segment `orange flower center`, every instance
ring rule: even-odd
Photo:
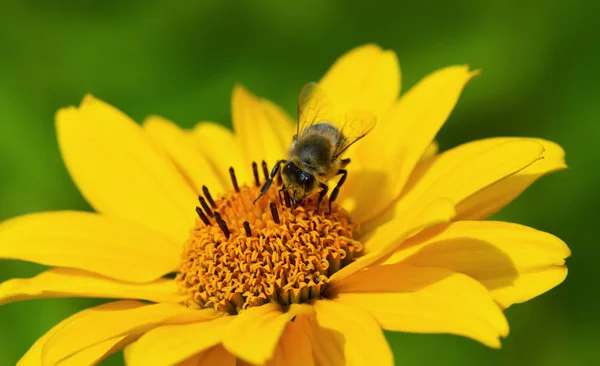
[[[316,210],[316,197],[310,197],[297,207],[290,207],[289,196],[281,194],[283,203],[279,195],[280,184],[274,184],[260,200],[252,204],[261,191],[256,165],[253,164],[256,185],[238,187],[234,172],[230,168],[234,189],[215,201],[205,186],[197,212],[199,217],[185,245],[177,280],[180,289],[188,294],[187,306],[197,308],[212,308],[235,315],[240,310],[274,301],[286,307],[293,303],[301,303],[322,297],[330,276],[351,262],[362,253],[362,244],[352,239],[357,227],[351,220],[347,212],[336,204],[332,204],[332,212],[328,213],[328,201],[324,199],[319,210]],[[264,174],[267,179],[266,166],[263,161]]]

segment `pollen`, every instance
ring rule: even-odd
[[[253,164],[254,186],[238,185],[234,170],[230,169],[233,190],[214,200],[205,186],[197,208],[198,218],[185,245],[179,270],[176,278],[179,288],[188,295],[187,306],[194,308],[209,308],[235,315],[241,310],[275,301],[285,307],[295,303],[303,303],[324,297],[330,276],[359,257],[363,251],[362,244],[352,238],[358,228],[346,211],[334,202],[329,214],[327,199],[322,200],[320,210],[316,206],[317,197],[310,197],[296,207],[292,207],[288,193],[280,192],[281,184],[274,184],[260,200],[253,204],[260,191],[260,180],[258,176],[257,165]]]

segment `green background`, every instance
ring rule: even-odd
[[[500,219],[518,222],[556,234],[568,243],[574,254],[568,261],[570,273],[566,281],[552,292],[506,311],[512,329],[501,350],[491,350],[471,340],[445,335],[388,334],[398,364],[475,365],[589,365],[598,354],[600,313],[597,309],[600,247],[597,238],[600,177],[598,146],[600,139],[598,100],[598,6],[580,1],[415,1],[407,2],[347,1],[259,1],[171,2],[168,8],[163,1],[73,1],[51,2],[31,1],[0,1],[0,220],[31,212],[64,209],[89,209],[68,176],[60,158],[54,132],[53,115],[59,107],[78,103],[87,91],[112,104],[139,121],[149,114],[160,114],[187,128],[200,120],[215,120],[230,126],[230,93],[235,82],[243,83],[259,95],[273,100],[292,112],[298,90],[304,82],[318,79],[339,55],[357,45],[373,41],[398,53],[402,66],[404,91],[432,70],[451,64],[467,64],[484,72],[470,84],[438,138],[442,150],[473,139],[495,136],[538,136],[558,142],[565,148],[570,169],[542,179],[498,215]],[[10,304],[0,307],[0,365],[12,365],[53,323],[98,301],[85,299],[49,299]],[[0,280],[35,275],[42,267],[13,261],[1,261]],[[122,364],[121,354],[110,357],[106,364]]]

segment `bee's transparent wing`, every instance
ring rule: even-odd
[[[335,123],[336,118],[334,110],[325,93],[319,87],[317,83],[313,82],[304,85],[298,97],[298,115],[297,136],[299,137],[310,125],[321,122],[326,122]]]
[[[339,140],[335,150],[334,157],[337,158],[356,142],[364,137],[375,127],[376,121],[376,117],[374,113],[367,111],[358,111],[348,111],[337,118],[335,124],[340,130],[342,132],[343,138]]]
[[[334,156],[336,159],[353,144],[364,137],[374,128],[376,121],[376,117],[373,113],[366,111],[347,111],[341,114],[337,114],[324,91],[319,87],[317,83],[312,82],[305,85],[300,92],[298,99],[298,117],[297,136],[301,136],[306,129],[313,124],[321,122],[328,122],[336,126],[343,133],[343,138],[339,139],[336,145]]]

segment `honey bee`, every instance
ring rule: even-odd
[[[347,112],[340,116],[336,115],[324,92],[320,89],[316,83],[309,83],[304,86],[298,97],[298,120],[297,129],[287,153],[287,159],[280,160],[276,163],[255,202],[267,192],[278,173],[282,164],[281,175],[283,184],[278,193],[289,192],[294,207],[307,197],[319,191],[317,206],[318,211],[322,200],[329,190],[328,182],[336,176],[342,175],[329,197],[329,213],[331,213],[331,204],[337,198],[341,186],[345,183],[348,173],[345,168],[350,162],[350,158],[341,158],[347,149],[368,134],[374,127],[376,119],[373,114],[366,112]]]

